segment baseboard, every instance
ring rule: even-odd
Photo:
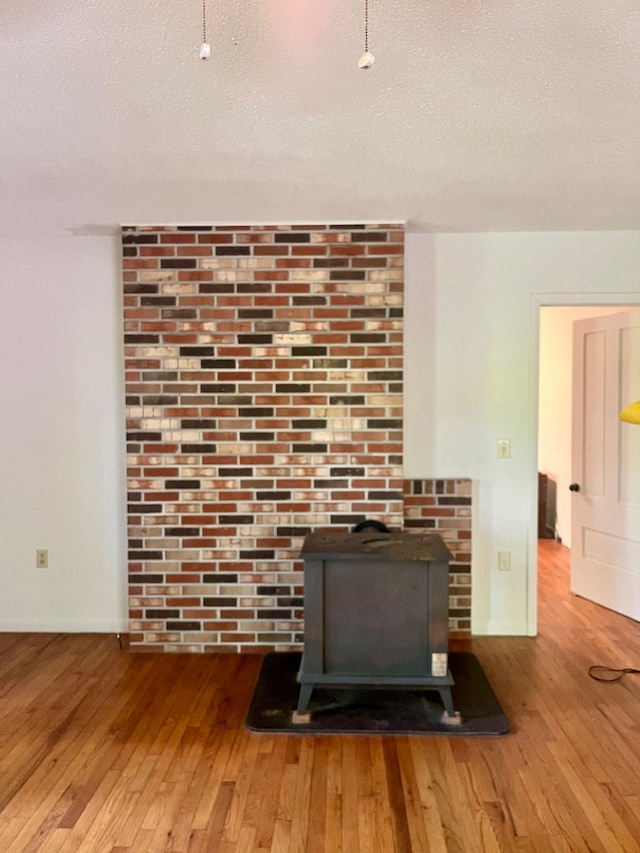
[[[75,623],[66,621],[62,622],[43,622],[35,623],[28,621],[19,621],[11,620],[0,622],[0,633],[90,633],[107,634],[111,633],[118,634],[127,633],[129,629],[126,621],[121,623],[103,622],[81,622]]]
[[[531,636],[527,624],[522,622],[500,622],[488,621],[490,622],[473,623],[472,628],[472,636]]]

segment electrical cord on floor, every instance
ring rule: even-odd
[[[640,674],[640,669],[628,668],[622,668],[618,669],[601,665],[592,665],[588,671],[590,677],[598,681],[611,683],[620,681],[625,674]]]

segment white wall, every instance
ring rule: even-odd
[[[124,415],[121,340],[121,280],[117,241],[112,237],[34,237],[30,239],[13,239],[0,243],[0,386],[2,413],[2,440],[0,448],[0,630],[81,631],[117,631],[126,626],[126,570],[124,462]],[[35,569],[35,548],[49,548],[49,569]]]
[[[535,630],[535,577],[538,321],[539,305],[584,302],[640,303],[640,234],[639,233],[407,235],[407,309],[406,472],[409,477],[472,477],[475,491],[473,558],[473,630],[477,633],[523,634]],[[126,563],[119,242],[116,237],[34,237],[0,245],[0,385],[2,389],[2,440],[0,458],[0,630],[121,630],[126,624]],[[50,569],[34,569],[35,548],[50,549]],[[512,571],[497,572],[497,551],[512,551]],[[512,458],[497,460],[497,439],[511,439]]]
[[[517,635],[536,631],[537,433],[538,316],[540,306],[552,304],[640,302],[640,233],[589,233],[470,234],[409,235],[407,267],[407,412],[410,422],[406,431],[405,461],[407,477],[444,477],[467,476],[474,479],[473,582],[473,632]],[[511,551],[511,572],[498,572],[496,560],[500,550]],[[509,438],[513,453],[509,460],[497,459],[497,440]],[[424,334],[420,334],[419,309],[425,313]],[[428,295],[415,296],[423,287]]]

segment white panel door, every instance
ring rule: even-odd
[[[574,322],[573,358],[572,505],[571,588],[574,593],[640,621],[640,426],[621,422],[618,417],[620,410],[640,397],[640,311],[633,311]]]

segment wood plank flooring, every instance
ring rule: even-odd
[[[511,722],[512,733],[503,737],[287,736],[250,733],[242,725],[261,662],[260,656],[132,654],[121,650],[114,635],[0,634],[0,852],[5,853],[308,853],[486,853],[504,851],[540,853],[640,851],[640,675],[627,675],[619,684],[601,684],[587,677],[590,664],[640,667],[640,624],[568,594],[567,550],[553,541],[540,542],[539,636],[535,638],[478,638],[454,645],[476,653]]]

